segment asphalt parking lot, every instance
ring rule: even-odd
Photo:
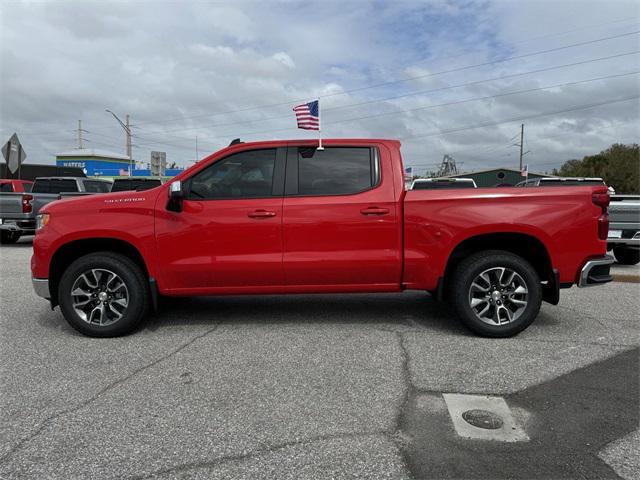
[[[374,478],[638,478],[640,474],[640,434],[638,430],[640,318],[640,283],[616,282],[600,288],[563,290],[560,306],[544,305],[539,318],[527,331],[512,339],[484,339],[472,336],[454,321],[448,310],[425,294],[230,297],[170,300],[138,333],[118,339],[93,339],[81,336],[32,292],[29,273],[30,241],[0,249],[1,274],[0,335],[1,409],[0,478]],[[457,434],[443,394],[502,398],[527,439],[515,442],[470,439]]]

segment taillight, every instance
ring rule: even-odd
[[[33,201],[33,196],[31,195],[23,195],[22,200],[22,212],[25,213],[30,213],[33,211],[33,207],[31,204],[32,199]]]
[[[608,236],[609,226],[609,221],[608,214],[604,214],[599,217],[598,222],[598,236],[600,240],[607,240]]]
[[[605,213],[610,203],[610,197],[608,193],[593,193],[592,196],[592,201],[595,205],[600,206],[603,210]]]
[[[608,207],[610,203],[610,197],[607,191],[597,191],[592,194],[592,203],[600,207],[602,212],[598,220],[598,236],[600,240],[607,240],[609,227]]]

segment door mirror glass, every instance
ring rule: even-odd
[[[169,199],[167,205],[167,210],[177,212],[182,212],[184,194],[181,181],[178,180],[171,183],[169,187]]]
[[[170,185],[169,191],[169,195],[171,199],[179,199],[183,197],[183,194],[182,185],[181,181],[178,180],[173,182]]]

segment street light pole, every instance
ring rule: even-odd
[[[130,121],[130,117],[128,113],[125,118],[126,123],[123,123],[120,119],[115,113],[108,109],[104,110],[112,115],[118,122],[124,130],[126,134],[126,153],[129,159],[129,176],[132,176],[133,169],[132,148],[131,136]]]

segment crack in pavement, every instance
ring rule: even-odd
[[[386,437],[398,448],[398,452],[402,458],[406,471],[411,475],[411,471],[404,457],[404,449],[400,437],[402,433],[400,425],[404,410],[407,405],[413,387],[408,366],[410,356],[404,344],[404,338],[401,331],[375,326],[374,330],[394,334],[399,343],[401,358],[401,376],[405,385],[404,391],[397,406],[393,430],[378,430],[367,432],[357,432],[337,434],[330,434],[317,436],[304,440],[296,440],[284,442],[265,448],[256,449],[242,454],[223,456],[206,461],[181,464],[158,470],[145,474],[128,477],[134,480],[144,480],[164,475],[177,473],[200,468],[212,468],[230,462],[240,462],[293,447],[310,445],[319,442],[340,439],[352,439],[380,435]]]
[[[265,455],[265,454],[274,453],[292,447],[309,445],[320,442],[341,439],[353,439],[388,434],[383,430],[376,430],[378,431],[322,435],[303,440],[295,440],[276,444],[266,448],[261,448],[242,454],[222,456],[211,460],[199,462],[191,462],[157,470],[146,474],[131,476],[130,480],[143,480],[153,478],[162,475],[188,471],[199,468],[210,468],[222,465],[231,462],[240,462]]]
[[[140,367],[134,370],[129,374],[110,383],[101,389],[88,399],[73,407],[58,412],[46,418],[32,434],[22,439],[6,452],[0,459],[0,463],[5,463],[13,454],[19,450],[26,444],[38,436],[53,422],[59,418],[79,411],[102,396],[104,394],[120,385],[144,371],[158,364],[176,354],[182,351],[197,341],[205,337],[215,331],[222,323],[220,320],[214,327],[201,334],[194,337],[190,340],[173,350],[151,362]]]

